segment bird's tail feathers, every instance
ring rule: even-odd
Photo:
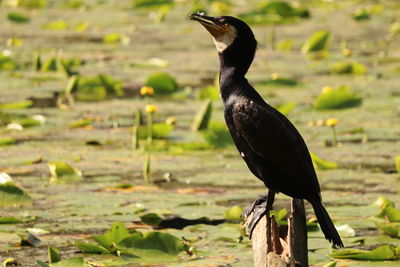
[[[331,219],[328,213],[320,201],[313,203],[311,203],[313,207],[315,213],[321,229],[324,234],[326,239],[330,242],[339,247],[344,247],[343,243]]]

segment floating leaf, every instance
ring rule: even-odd
[[[154,88],[155,92],[155,94],[159,95],[163,95],[170,94],[176,91],[178,87],[177,83],[174,77],[173,78],[170,74],[163,72],[155,72],[148,77],[145,83],[146,85]]]
[[[61,261],[61,257],[60,253],[58,249],[54,247],[48,247],[48,259],[49,263],[55,263]]]
[[[397,173],[400,175],[400,155],[398,156],[396,156],[395,159],[395,164]]]
[[[198,99],[203,99],[203,100],[207,99],[218,100],[220,97],[220,90],[215,86],[208,86],[198,91],[197,96]]]
[[[322,51],[327,50],[329,49],[331,37],[331,33],[329,31],[325,30],[321,30],[316,32],[312,34],[304,44],[301,50],[303,54],[307,54],[311,52],[318,52]]]
[[[360,75],[364,75],[366,71],[366,67],[363,65],[359,63],[355,62],[338,62],[332,65],[331,66],[331,73],[334,74],[349,74]]]
[[[400,222],[400,210],[398,210],[395,208],[391,206],[386,206],[383,210],[383,212],[386,218],[391,222]]]
[[[215,148],[221,148],[232,145],[233,143],[231,136],[225,124],[216,122],[211,122],[206,130],[203,131],[203,135],[205,139],[209,144]]]
[[[70,128],[80,128],[85,127],[92,124],[95,121],[92,119],[81,119],[70,123],[68,126]]]
[[[83,258],[81,257],[73,257],[75,258],[71,258],[63,260],[53,264],[51,264],[51,267],[90,267],[94,265],[92,265],[86,264]]]
[[[371,18],[371,13],[372,15],[371,9],[367,7],[363,7],[365,8],[359,8],[353,11],[352,15],[353,19],[357,21],[368,20]]]
[[[147,232],[143,234],[138,233],[131,235],[133,236],[128,237],[123,240],[118,244],[118,248],[121,252],[133,255],[138,257],[145,258],[161,258],[176,257],[180,253],[185,250],[186,246],[181,239],[173,235],[167,233],[157,232]]]
[[[378,206],[383,210],[387,207],[395,207],[394,202],[390,201],[390,200],[383,196],[379,196],[377,200],[374,203],[374,205]]]
[[[345,259],[366,260],[374,261],[393,260],[398,259],[400,258],[400,254],[398,252],[396,255],[396,250],[394,247],[387,245],[376,248],[370,251],[354,250],[342,250],[336,251],[330,254],[329,256],[333,258],[340,259]]]
[[[288,211],[284,208],[278,211],[273,211],[275,210],[270,211],[270,214],[271,216],[274,215],[276,222],[281,225],[287,225],[287,221],[283,219],[287,216]]]
[[[25,101],[14,102],[2,103],[0,105],[0,109],[23,109],[31,107],[33,103],[32,100],[27,100]]]
[[[76,94],[76,99],[83,101],[100,101],[105,99],[109,95],[118,96],[123,94],[122,87],[123,86],[122,82],[116,79],[106,75],[101,74],[96,76],[90,77],[80,77],[78,80],[78,84]]]
[[[310,152],[311,157],[314,164],[318,169],[323,170],[336,169],[338,166],[338,164],[334,162],[330,162],[323,159],[318,156],[312,152]]]
[[[147,214],[140,216],[141,221],[144,223],[148,225],[154,226],[158,226],[162,219],[158,214],[154,213],[147,213]]]
[[[20,0],[16,2],[19,7],[34,8],[43,8],[47,6],[47,0]]]
[[[3,184],[0,184],[0,206],[6,206],[19,205],[26,204],[31,202],[31,198],[27,193],[17,186],[15,185],[11,182],[7,182]]]
[[[89,26],[89,23],[85,22],[81,22],[77,24],[74,28],[76,32],[80,33],[86,31]]]
[[[78,169],[73,167],[69,164],[64,162],[49,162],[48,165],[51,176],[50,181],[53,182],[72,182],[79,181],[82,177],[82,172]]]
[[[286,39],[284,40],[283,40],[277,43],[276,48],[279,51],[292,51],[293,47],[293,40],[291,39]]]
[[[279,112],[286,116],[296,107],[296,103],[283,103],[285,104],[278,105],[276,108]]]
[[[250,11],[245,13],[239,14],[239,17],[246,21],[247,23],[252,24],[268,24],[285,23],[289,23],[294,21],[298,18],[307,18],[310,16],[308,10],[301,8],[296,8],[284,1],[261,1],[259,5],[254,9]]]
[[[65,21],[61,20],[57,20],[46,23],[42,27],[43,29],[52,30],[66,30],[69,26]]]
[[[131,235],[124,225],[120,222],[115,222],[111,227],[105,234],[96,236],[93,236],[93,239],[99,244],[106,249],[112,252],[116,251],[116,249],[114,245],[118,244],[124,239],[130,236]]]
[[[324,92],[319,95],[314,103],[314,108],[317,110],[321,110],[338,109],[354,107],[360,106],[362,102],[362,98],[355,94],[356,93],[351,92],[349,87],[345,85],[346,86],[341,86],[337,88],[330,91]]]
[[[130,38],[128,36],[118,33],[110,33],[103,37],[103,43],[108,44],[116,44],[120,43],[123,44],[127,44],[130,42]]]
[[[153,127],[152,131],[152,135],[154,139],[163,139],[167,138],[169,134],[170,134],[174,127],[173,125],[162,123],[155,123],[151,126]],[[141,139],[146,139],[147,137],[148,131],[148,127],[146,126],[141,126],[139,127],[138,128],[138,137]]]
[[[13,217],[0,217],[0,224],[14,224],[23,223],[23,221],[17,218]]]
[[[243,208],[239,206],[233,206],[226,210],[225,210],[224,214],[224,218],[229,221],[238,221],[242,220],[242,216],[241,216],[243,212]]]
[[[0,137],[0,147],[3,146],[12,145],[16,144],[16,139],[11,137]]]
[[[375,221],[375,223],[378,229],[382,231],[385,234],[395,238],[400,238],[400,223],[398,222],[387,222]]]
[[[29,17],[22,13],[12,12],[7,15],[8,20],[15,23],[26,23],[30,21]]]
[[[16,64],[11,56],[6,54],[3,52],[4,53],[0,53],[0,70],[11,71],[16,69],[17,68],[17,64]]]
[[[174,0],[132,0],[132,6],[135,8],[158,8],[161,6],[169,5],[173,5],[174,4]]]
[[[85,253],[96,254],[109,254],[110,252],[109,250],[101,246],[93,244],[88,243],[78,242],[76,245],[81,251]]]
[[[57,71],[58,67],[58,65],[57,61],[58,61],[56,57],[52,57],[50,58],[42,64],[41,71],[46,71],[44,72],[53,71]]]
[[[191,129],[193,130],[191,131],[197,131],[207,129],[209,122],[211,118],[212,112],[212,103],[210,99],[209,99],[205,101],[197,113],[192,123]]]

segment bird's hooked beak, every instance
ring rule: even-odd
[[[223,35],[228,32],[229,29],[228,29],[227,25],[222,24],[214,17],[207,16],[199,12],[190,15],[188,19],[197,21],[203,25],[210,33],[214,38],[217,38]]]

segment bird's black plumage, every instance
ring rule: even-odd
[[[253,60],[257,44],[253,32],[247,24],[240,20],[230,16],[210,17],[199,14],[193,14],[190,19],[199,21],[212,35],[216,44],[220,60],[220,90],[224,105],[224,115],[228,127],[236,146],[251,172],[262,181],[272,192],[281,192],[291,197],[308,200],[313,207],[322,230],[328,240],[342,248],[343,244],[327,212],[321,203],[320,188],[308,149],[301,135],[290,121],[278,111],[269,105],[265,101],[248,82],[245,75]]]

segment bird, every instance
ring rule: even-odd
[[[251,29],[243,20],[230,16],[208,16],[203,13],[198,12],[190,15],[189,19],[200,23],[211,35],[218,53],[220,64],[219,76],[220,92],[224,107],[224,116],[228,129],[239,152],[251,172],[264,183],[268,190],[268,194],[259,197],[247,211],[247,215],[256,210],[256,205],[264,205],[265,209],[257,209],[258,213],[252,219],[250,232],[254,228],[257,221],[271,209],[276,193],[282,193],[293,198],[307,200],[312,206],[321,229],[327,240],[337,247],[345,247],[328,213],[322,203],[319,183],[307,145],[299,132],[286,116],[282,114],[267,103],[247,80],[245,76],[254,59],[257,46],[257,42]]]

